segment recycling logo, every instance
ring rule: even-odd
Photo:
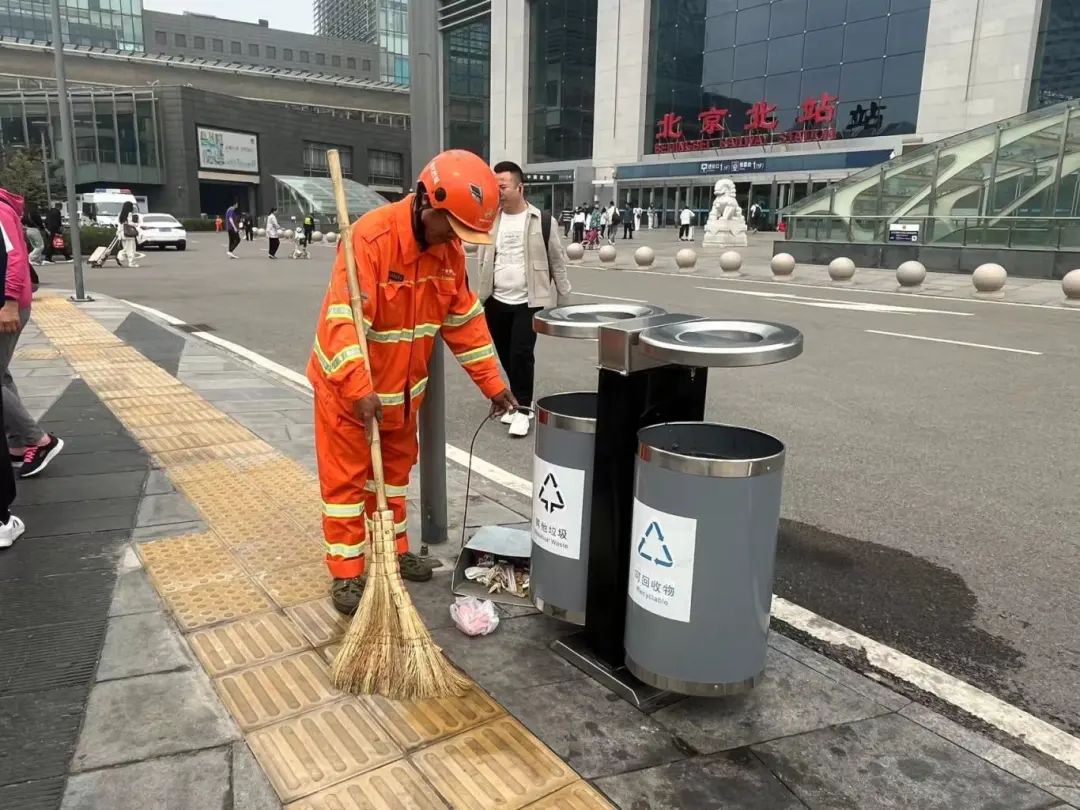
[[[652,521],[639,542],[637,551],[640,557],[661,567],[669,568],[673,566],[673,559],[666,543],[663,532],[658,522]]]
[[[549,472],[546,477],[541,487],[538,497],[539,502],[543,505],[548,514],[565,508],[565,501],[559,489],[558,483],[553,473]]]

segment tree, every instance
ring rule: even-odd
[[[0,186],[23,197],[28,211],[44,212],[48,204],[48,195],[44,182],[44,172],[40,151],[9,147],[0,152]]]

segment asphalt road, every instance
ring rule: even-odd
[[[1080,399],[1080,312],[983,304],[975,301],[871,295],[853,290],[786,288],[787,300],[745,294],[776,291],[778,286],[707,278],[575,269],[571,278],[582,303],[609,297],[640,299],[692,314],[772,320],[793,324],[805,334],[805,353],[795,361],[767,367],[711,372],[707,417],[768,431],[788,444],[777,594],[968,680],[1074,733],[1080,730],[1080,632],[1080,504],[1075,493],[1080,474],[1075,408]],[[242,244],[239,261],[228,261],[215,235],[193,235],[187,254],[150,252],[140,270],[88,270],[87,288],[152,306],[232,340],[295,370],[303,371],[329,269],[330,251],[318,245],[311,262],[267,261],[260,242]],[[595,389],[595,344],[539,339],[537,394]],[[466,376],[449,362],[447,440],[463,449],[487,410]],[[531,441],[512,441],[494,424],[480,436],[478,455],[527,479],[531,474]],[[1042,353],[1026,354],[874,334],[869,329]],[[44,269],[43,281],[70,288],[70,266]],[[900,309],[852,307],[850,302],[884,303]]]

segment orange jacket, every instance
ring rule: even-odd
[[[412,194],[402,200],[369,212],[353,225],[351,232],[364,301],[363,307],[370,358],[362,357],[350,308],[343,247],[339,249],[322,307],[307,375],[313,385],[351,403],[375,391],[383,404],[383,425],[388,428],[402,425],[419,409],[427,383],[427,369],[436,334],[441,333],[447,345],[486,397],[491,398],[505,390],[481,306],[468,285],[463,250],[458,241],[421,250],[412,232]]]

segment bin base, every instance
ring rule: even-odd
[[[556,606],[538,596],[534,596],[534,606],[544,614],[556,619],[572,624],[580,626],[585,626],[586,622],[586,615],[584,611],[571,611]]]
[[[555,641],[550,647],[553,651],[605,687],[643,712],[651,713],[681,700],[683,696],[655,688],[642,682],[632,675],[625,666],[613,669],[600,659],[590,648],[585,633],[581,632]]]
[[[680,695],[699,697],[724,697],[742,694],[751,690],[759,683],[763,676],[763,671],[745,680],[729,683],[702,683],[688,682],[655,674],[640,665],[627,655],[625,660],[627,670],[638,680],[651,687]]]

